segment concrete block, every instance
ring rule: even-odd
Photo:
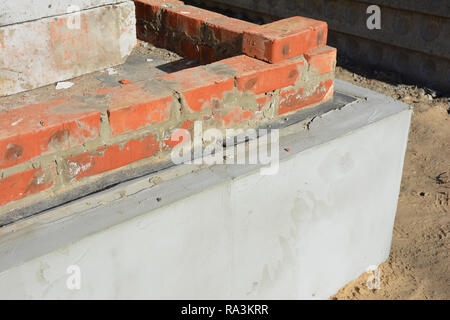
[[[128,1],[119,4],[99,7],[54,17],[50,17],[18,24],[14,24],[0,27],[0,96],[13,94],[75,77],[118,64],[123,63],[135,45],[136,41],[134,2]]]
[[[63,15],[67,13],[89,9],[110,4],[114,4],[126,1],[127,0],[6,0],[0,2],[0,27],[6,25],[19,23],[59,15]]]

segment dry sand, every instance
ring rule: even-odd
[[[450,175],[450,97],[438,97],[432,90],[398,84],[394,75],[378,73],[368,75],[363,72],[354,73],[338,66],[336,77],[387,95],[413,105],[414,109],[405,160],[399,200],[394,229],[390,257],[380,267],[380,289],[369,289],[366,282],[372,274],[366,273],[340,289],[332,299],[450,299],[449,240],[450,217],[449,213]]]

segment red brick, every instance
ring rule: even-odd
[[[121,145],[102,146],[93,152],[88,152],[68,158],[67,163],[66,174],[71,177],[75,177],[79,179],[83,177],[95,175],[121,167],[142,159],[155,155],[159,150],[159,145],[157,140],[151,135],[147,136],[147,137],[135,140],[131,140]]]
[[[173,131],[170,138],[163,141],[164,145],[162,150],[166,150],[168,148],[172,148],[174,147],[183,141],[182,135],[181,132],[183,130],[187,130],[189,131],[193,129],[194,124],[194,120],[189,120],[184,122],[183,122],[181,126]],[[182,137],[180,138],[174,138],[176,137]]]
[[[208,46],[204,45],[199,45],[199,53],[200,51],[199,58],[200,56],[199,61],[202,64],[209,64],[214,62],[217,60],[216,55],[214,49]]]
[[[210,20],[220,18],[224,16],[214,12],[187,5],[177,7],[173,8],[162,8],[163,16],[163,23],[164,27],[174,30],[180,31],[185,33],[190,36],[198,37],[202,25]]]
[[[196,61],[200,59],[199,49],[197,45],[192,43],[191,41],[187,39],[182,39],[184,40],[181,40],[179,45],[177,51],[180,55],[188,59]]]
[[[136,31],[138,39],[149,42],[156,46],[166,48],[170,43],[163,32],[156,30],[161,27],[158,22],[158,15],[160,15],[163,8],[175,8],[184,5],[183,2],[176,0],[135,0],[136,14],[137,23],[136,24]],[[173,50],[173,46],[167,49]]]
[[[58,99],[47,103],[30,105],[20,108],[0,112],[0,168],[10,167],[33,158],[47,151],[51,151],[55,148],[65,149],[83,143],[86,139],[98,137],[99,133],[100,117],[100,112],[91,108],[82,102],[78,102],[67,99]]]
[[[333,72],[335,67],[337,50],[334,47],[325,46],[320,48],[313,50],[309,52],[304,55],[310,67],[314,69],[318,74],[324,74],[329,72]]]
[[[134,1],[135,7],[135,15],[137,19],[143,19],[147,21],[152,21],[156,20],[157,13],[160,9],[160,6],[158,5],[153,4],[154,1],[137,0]]]
[[[165,36],[162,32],[158,32],[151,29],[146,29],[146,27],[144,24],[137,22],[136,27],[136,32],[137,38],[143,41],[153,44],[153,45],[158,47],[165,48],[167,44],[167,40]]]
[[[215,38],[221,42],[232,43],[236,40],[242,38],[244,31],[252,28],[258,25],[244,21],[232,18],[226,17],[215,19],[207,22],[206,26],[214,32]]]
[[[209,72],[203,67],[195,67],[164,75],[158,79],[166,81],[168,85],[182,94],[190,110],[195,111],[199,111],[205,108],[212,108],[213,100],[222,101],[224,93],[233,89],[234,85],[234,81],[233,77],[215,74]]]
[[[258,108],[258,110],[262,110],[265,105],[271,100],[271,96],[269,95],[265,95],[256,99]]]
[[[50,173],[46,173],[41,169],[31,169],[29,170],[17,173],[5,178],[0,179],[0,206],[10,202],[14,201],[50,188],[54,182],[53,177]]]
[[[280,93],[279,98],[279,115],[284,114],[319,102],[323,102],[331,98],[333,94],[333,79],[329,79],[319,83],[317,87],[311,92],[307,92],[302,88],[295,90],[290,90]]]
[[[134,0],[135,5],[136,17],[138,19],[140,18],[149,21],[155,21],[157,14],[160,10],[166,6],[176,7],[185,4],[181,1],[175,0]]]
[[[112,131],[112,135],[120,134],[125,132],[132,131],[150,124],[162,122],[168,120],[170,116],[171,107],[173,99],[173,93],[169,90],[160,89],[157,93],[155,89],[151,92],[145,88],[145,82],[141,82],[118,87],[110,88],[102,90],[96,92],[96,94],[105,94],[109,97],[108,114],[110,124]]]
[[[301,55],[316,48],[324,46],[326,43],[328,29],[326,22],[311,19],[302,17],[291,17],[244,31],[243,40],[243,52],[249,56],[273,63]]]
[[[301,59],[288,60],[275,64],[271,64],[243,55],[238,56],[222,60],[216,63],[226,64],[234,69],[236,73],[237,88],[242,91],[250,91],[255,94],[259,94],[283,88],[287,86],[292,85],[297,81],[304,66],[304,61]]]
[[[225,126],[229,126],[233,123],[239,123],[239,122],[251,119],[255,117],[255,113],[251,110],[244,110],[240,107],[235,107],[230,111],[226,114],[222,116],[221,117]]]

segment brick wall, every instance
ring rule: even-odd
[[[223,130],[231,127],[256,128],[286,116],[304,107],[313,107],[332,98],[336,49],[326,46],[327,23],[300,17],[295,17],[262,26],[255,25],[184,4],[176,0],[135,0],[138,38],[175,51],[188,58],[196,60],[203,65],[160,76],[154,79],[104,88],[87,93],[88,97],[59,99],[0,112],[0,225],[5,214],[44,198],[70,193],[74,188],[92,183],[112,173],[144,163],[156,164],[170,160],[170,151],[177,144],[170,138],[179,128],[192,130],[194,120],[201,120],[204,128],[213,127]],[[102,186],[112,184],[111,179]]]

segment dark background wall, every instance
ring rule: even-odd
[[[450,0],[262,0],[187,0],[186,3],[221,12],[234,17],[262,24],[290,16],[298,15],[326,21],[329,25],[329,37],[328,44],[338,48],[338,64],[369,70],[384,70],[398,75],[393,80],[404,83],[415,84],[436,89],[445,94],[450,92]],[[373,4],[378,5],[381,9],[381,30],[369,30],[365,24],[370,15],[366,13],[367,7]]]

